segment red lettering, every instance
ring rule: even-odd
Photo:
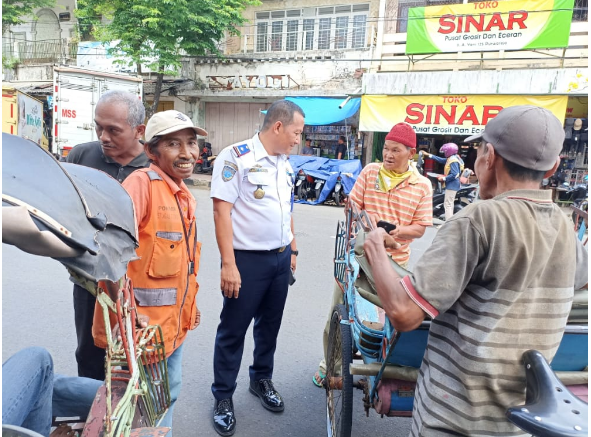
[[[432,122],[432,111],[433,107],[432,105],[428,105],[427,108],[427,113],[425,121],[426,124],[431,124]]]
[[[503,30],[507,30],[504,24],[502,17],[500,13],[494,13],[491,19],[485,29],[485,31],[489,31],[494,27],[498,27],[499,31]]]
[[[424,117],[422,111],[425,106],[418,103],[413,103],[408,105],[406,109],[407,116],[404,121],[410,124],[419,124],[423,122]]]
[[[455,121],[457,106],[450,106],[451,113],[447,113],[442,105],[437,105],[435,109],[435,113],[434,124],[440,124],[440,118],[443,117],[448,124],[455,124]]]
[[[440,27],[438,30],[438,33],[447,34],[452,33],[455,29],[455,16],[451,15],[445,15],[441,17],[440,17],[439,21]]]
[[[525,21],[528,17],[528,12],[524,11],[520,12],[511,12],[509,13],[509,17],[507,29],[509,30],[513,30],[515,24],[519,25],[519,29],[526,29],[527,27],[525,23]]]
[[[76,111],[74,110],[66,109],[62,109],[62,117],[69,118],[76,118]]]
[[[462,125],[467,121],[471,121],[473,126],[474,125],[478,125],[480,124],[473,105],[467,105],[466,108],[462,114],[457,122],[457,125]]]
[[[470,15],[466,16],[465,30],[463,31],[467,32],[470,32],[470,26],[473,26],[476,31],[483,31],[484,27],[484,20],[485,16],[482,14],[478,16],[478,22],[475,16]]]
[[[456,33],[461,33],[462,31],[463,21],[464,17],[463,16],[459,16],[458,19],[457,27],[456,29]]]
[[[502,106],[486,106],[486,104],[483,108],[482,125],[486,125],[491,119],[495,118],[498,114],[503,108]]]

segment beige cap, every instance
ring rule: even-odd
[[[199,135],[204,136],[208,135],[206,131],[198,127],[194,126],[190,118],[181,112],[174,110],[169,110],[156,113],[150,118],[147,124],[145,134],[145,140],[150,141],[155,136],[160,136],[185,129],[189,128],[194,130]]]
[[[573,130],[577,130],[575,131],[581,130],[582,126],[582,120],[580,119],[576,119],[574,123]]]
[[[505,159],[526,168],[535,170],[546,171],[552,168],[556,161],[562,148],[565,135],[562,124],[553,113],[546,109],[536,106],[524,105],[508,107],[500,111],[497,116],[488,122],[483,132],[468,138],[464,142],[470,142],[482,139],[492,144],[497,152]]]

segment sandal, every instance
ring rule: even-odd
[[[314,385],[320,388],[323,388],[326,375],[324,374],[319,370],[313,376],[312,381]]]

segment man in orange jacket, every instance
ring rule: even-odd
[[[181,363],[183,343],[189,330],[196,328],[200,321],[200,313],[196,304],[197,285],[196,278],[199,265],[201,243],[197,242],[197,230],[195,216],[196,201],[182,180],[190,176],[199,154],[197,135],[207,136],[207,132],[193,125],[189,117],[177,111],[171,110],[154,114],[148,122],[146,129],[145,151],[152,164],[147,168],[135,171],[122,184],[134,202],[139,238],[138,259],[129,264],[128,275],[132,281],[139,314],[148,315],[151,324],[159,324],[163,330],[171,397],[171,407],[159,425],[172,428],[173,407],[181,388]]]

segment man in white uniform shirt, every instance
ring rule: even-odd
[[[289,101],[282,100],[274,103],[267,111],[261,131],[248,140],[226,147],[216,158],[211,187],[217,241],[222,260],[221,275],[221,289],[225,298],[216,337],[214,356],[214,382],[211,388],[215,399],[213,416],[214,428],[222,436],[234,435],[236,424],[232,400],[243,351],[245,335],[250,324],[255,319],[253,332],[255,343],[254,360],[250,368],[250,392],[259,397],[263,407],[274,412],[283,412],[284,404],[272,381],[274,354],[291,274],[295,269],[297,252],[292,220],[294,173],[288,159],[289,152],[299,143],[304,126],[304,114],[300,107]]]

